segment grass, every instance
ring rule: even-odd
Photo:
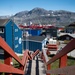
[[[59,60],[57,60],[51,64],[51,69],[55,69],[59,67]]]
[[[11,59],[13,60],[13,65],[15,68],[19,68],[20,66],[20,65],[15,59]]]
[[[75,58],[74,58],[70,56],[68,56],[67,61],[67,66],[70,66],[75,65]],[[59,59],[57,60],[51,64],[51,69],[54,69],[59,68]],[[51,59],[54,55],[55,54],[49,56],[50,58]]]
[[[67,61],[67,66],[70,66],[75,65],[75,58],[74,58],[70,56],[68,56]],[[59,68],[59,59],[57,60],[51,64],[51,70],[53,70],[57,68]],[[49,56],[50,59],[55,55],[53,54]],[[57,74],[49,74],[52,75],[59,75]]]
[[[6,74],[2,73],[0,75],[4,75]]]
[[[20,64],[14,59],[12,59],[13,63],[13,67],[18,68],[20,67]],[[4,63],[4,60],[0,59],[0,63]],[[0,73],[0,75],[6,75],[4,73]],[[22,56],[18,57],[21,59],[22,59]]]
[[[12,59],[13,63],[13,65],[15,68],[19,68],[20,66],[20,64],[14,59]],[[22,59],[22,56],[19,56],[20,59]]]
[[[69,56],[67,62],[67,66],[70,66],[75,65],[75,58]],[[57,60],[51,64],[51,69],[54,69],[59,68],[59,59]],[[16,60],[13,59],[13,63],[14,65],[12,66],[19,68],[20,65],[19,64]],[[54,54],[50,55],[49,56],[50,60],[54,55]],[[0,60],[1,63],[4,63],[4,61],[2,60]],[[0,74],[0,75],[4,75],[4,73]],[[22,59],[22,56],[19,58]],[[56,74],[52,74],[50,75],[54,75]]]
[[[4,63],[4,60],[0,59],[0,63]]]
[[[67,65],[70,66],[75,65],[75,58],[74,58],[70,56],[68,58]]]

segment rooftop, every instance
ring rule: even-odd
[[[23,40],[29,39],[27,40],[31,41],[34,41],[41,42],[46,38],[43,36],[29,36],[28,38],[24,37],[24,39]]]
[[[10,19],[0,19],[0,27],[4,27],[5,25],[9,20]]]

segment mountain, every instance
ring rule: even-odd
[[[0,19],[6,19],[12,17],[8,15],[5,16],[0,16]]]
[[[42,8],[35,8],[29,11],[23,11],[15,14],[12,19],[18,24],[29,24],[31,22],[34,24],[55,24],[57,26],[64,26],[68,25],[73,22],[75,22],[75,12],[73,12],[62,10],[52,11],[54,10],[46,10]]]
[[[21,11],[23,12],[16,13],[14,16],[19,18],[27,14],[29,11]]]
[[[29,11],[23,11],[16,14],[15,15],[17,18],[18,16],[23,17],[25,14],[28,18],[28,16],[33,16],[32,18],[37,16],[44,15],[48,13],[48,11],[42,8],[35,8]],[[34,16],[34,15],[35,15],[36,16]]]

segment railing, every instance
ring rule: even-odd
[[[75,49],[75,39],[72,39],[74,40],[70,40],[72,41],[70,42],[58,53],[52,58],[49,60],[47,55],[46,52],[47,54],[46,50],[43,50],[42,53],[42,58],[45,63],[46,67],[46,75],[54,74],[57,75],[55,74],[62,75],[75,75],[75,71],[73,70],[75,70],[75,66],[67,66],[67,53],[68,53],[73,50]],[[59,59],[59,68],[55,69],[56,70],[51,70],[51,64],[57,60]]]
[[[18,57],[15,53],[8,45],[0,36],[0,46],[4,51],[4,63],[0,63],[0,74],[3,73],[5,73],[5,75],[13,75],[11,74],[24,75],[25,74],[26,66],[28,59],[32,59],[30,55],[28,50],[25,50],[22,60]],[[13,58],[20,64],[19,68],[15,68],[11,63],[12,63],[12,58]]]
[[[41,51],[37,49],[32,55],[32,59]]]

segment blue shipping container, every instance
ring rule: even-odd
[[[37,36],[41,34],[42,30],[40,29],[30,29],[26,30],[23,32],[27,31],[30,35],[35,36]]]

